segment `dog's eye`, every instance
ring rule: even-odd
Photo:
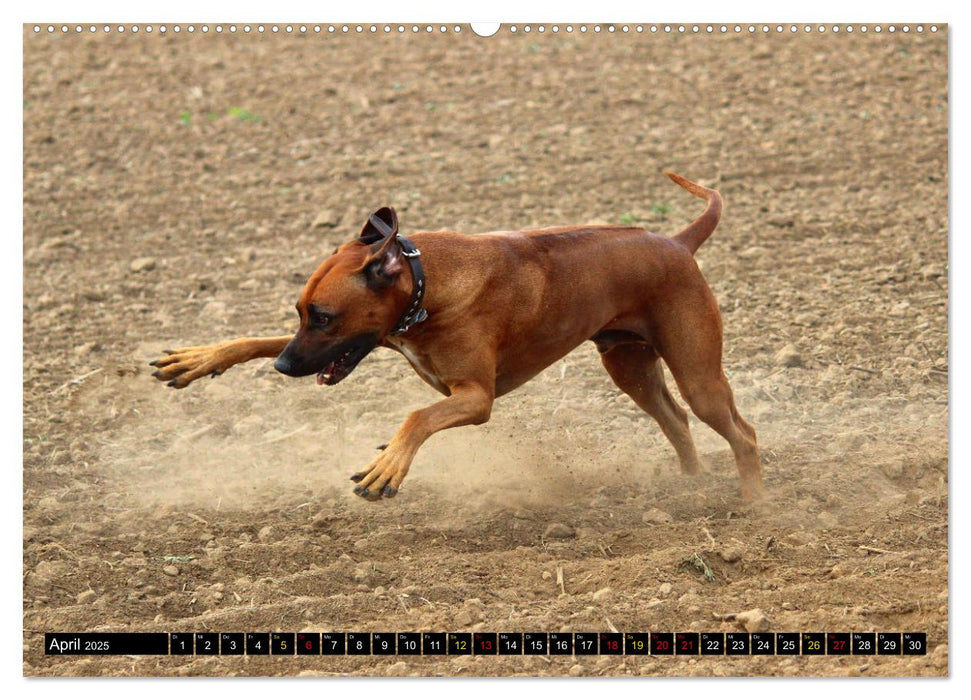
[[[318,328],[323,328],[329,325],[333,318],[331,315],[323,312],[315,312],[310,316],[311,323]]]

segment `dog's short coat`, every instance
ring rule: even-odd
[[[739,415],[722,367],[722,328],[717,303],[692,256],[718,224],[722,206],[720,194],[669,172],[670,179],[708,203],[703,215],[671,239],[626,226],[579,226],[471,235],[448,231],[415,233],[409,243],[399,239],[397,217],[390,207],[374,213],[357,239],[341,246],[312,274],[297,303],[301,326],[294,336],[261,339],[243,338],[218,344],[170,351],[152,364],[159,368],[153,375],[179,389],[203,376],[220,374],[233,365],[262,357],[276,357],[275,368],[291,376],[317,375],[318,384],[337,384],[375,347],[390,347],[404,355],[422,379],[447,397],[409,415],[391,441],[365,469],[352,476],[357,494],[372,500],[395,496],[421,444],[441,429],[488,421],[494,399],[515,389],[586,340],[595,342],[606,370],[617,386],[657,421],[677,453],[683,471],[692,475],[701,471],[686,414],[667,390],[659,359],[664,359],[690,409],[730,443],[739,470],[743,499],[755,499],[764,494],[755,430]],[[416,298],[427,318],[413,314]]]

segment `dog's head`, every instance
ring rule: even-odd
[[[299,330],[275,361],[274,367],[283,374],[296,377],[317,374],[317,384],[336,384],[349,375],[362,359],[381,342],[393,328],[411,295],[399,284],[406,262],[397,243],[398,222],[394,209],[385,207],[372,214],[357,239],[341,246],[321,264],[308,281],[296,305],[300,318]]]

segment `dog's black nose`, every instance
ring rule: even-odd
[[[277,357],[274,363],[274,368],[279,372],[289,376],[293,376],[293,366],[290,359],[281,354],[281,355]]]

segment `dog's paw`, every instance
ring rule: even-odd
[[[351,476],[350,480],[358,484],[352,489],[355,494],[369,501],[394,498],[397,494],[401,483],[410,466],[410,460],[393,449],[389,452],[386,445],[380,456],[375,459],[367,468]]]
[[[376,501],[383,498],[386,499],[394,498],[398,493],[398,489],[388,484],[381,488],[356,486],[353,490],[355,494],[369,501]]]
[[[381,499],[383,495],[383,491],[369,489],[368,487],[356,486],[353,490],[355,494],[369,501],[376,501]]]
[[[174,350],[165,350],[163,356],[148,364],[158,368],[151,375],[160,381],[166,382],[168,386],[179,389],[186,387],[195,380],[206,375],[214,378],[224,372],[228,367],[222,357],[219,346],[202,346],[185,348]]]

